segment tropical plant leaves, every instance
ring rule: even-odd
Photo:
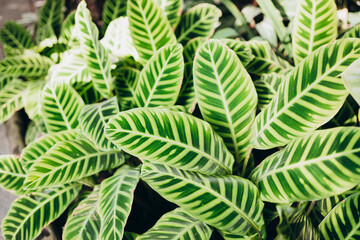
[[[360,40],[350,39],[352,40],[344,39],[323,47],[314,52],[303,61],[292,71],[287,76],[284,82],[280,85],[277,93],[267,107],[256,117],[254,125],[255,133],[252,144],[255,148],[262,149],[267,149],[284,145],[297,137],[306,135],[331,119],[342,106],[348,94],[346,90],[338,76],[343,71],[354,61],[360,57]]]
[[[74,31],[75,23],[75,15],[76,11],[71,11],[66,17],[62,24],[61,31],[59,38],[59,43],[63,43],[69,48],[73,48],[76,42],[75,38],[76,39]]]
[[[3,88],[4,90],[4,87],[14,79],[16,78],[8,76],[5,74],[0,74],[0,92]]]
[[[255,118],[257,102],[257,94],[251,78],[245,69],[235,53],[224,44],[217,40],[212,40],[202,45],[197,52],[194,63],[194,81],[196,97],[204,120],[210,123],[214,129],[223,139],[227,147],[235,158],[235,162],[238,164],[243,160],[250,150],[250,142],[252,135],[252,130],[251,125]]]
[[[2,231],[5,239],[35,239],[46,225],[59,217],[76,197],[80,189],[80,185],[76,184],[66,184],[61,187],[47,190],[43,192],[35,192],[30,195],[25,195],[15,200],[12,204],[8,213],[2,222]]]
[[[184,76],[182,84],[177,101],[176,100],[176,105],[180,105],[185,107],[186,111],[187,112],[192,113],[195,109],[196,104],[197,102],[194,89],[193,70],[193,63],[192,61],[187,63],[184,66]]]
[[[44,135],[44,136],[37,140],[33,142],[24,148],[21,155],[20,160],[25,170],[28,171],[31,167],[34,162],[43,155],[51,148],[57,143],[63,141],[75,139],[79,136],[79,131],[75,130],[66,130],[64,131],[58,132]]]
[[[260,238],[261,227],[264,225],[262,214],[263,204],[259,198],[257,188],[248,180],[235,176],[217,176],[205,175],[188,171],[181,170],[167,166],[158,164],[153,164],[146,162],[142,168],[141,178],[166,199],[178,205],[200,220],[223,231],[227,231],[234,234],[249,235],[254,233],[258,233]]]
[[[210,239],[212,233],[212,229],[207,225],[204,222],[200,221],[192,216],[184,210],[180,208],[176,208],[176,209],[163,215],[155,225],[149,230],[137,238],[139,240],[167,239],[199,239],[206,240]]]
[[[112,95],[111,88],[111,62],[107,52],[98,39],[99,32],[96,26],[92,21],[91,17],[90,12],[86,7],[85,1],[81,1],[78,6],[75,17],[76,26],[79,32],[80,44],[82,50],[88,66],[88,70],[91,76],[95,88],[100,92],[103,97],[107,98]]]
[[[127,0],[106,0],[104,4],[102,20],[103,20],[102,31],[104,34],[108,27],[111,22],[112,21],[122,16],[125,16],[126,14]]]
[[[100,214],[102,219],[100,239],[117,239],[121,240],[123,236],[126,222],[131,210],[133,199],[134,190],[139,180],[140,171],[139,167],[131,167],[128,165],[124,165],[118,169],[112,177],[108,178],[101,183],[100,198],[99,206]]]
[[[342,76],[343,82],[346,88],[350,93],[352,97],[356,100],[359,106],[360,104],[360,89],[359,85],[360,81],[360,70],[359,72],[360,64],[360,59],[359,59],[355,61],[342,73]]]
[[[0,155],[0,186],[5,189],[11,191],[15,192],[16,194],[20,194],[24,192],[23,189],[23,183],[26,177],[26,173],[25,172],[22,168],[21,164],[18,158],[12,155]]]
[[[119,109],[116,97],[110,99],[100,103],[95,104],[87,105],[83,108],[79,116],[79,120],[81,128],[83,132],[86,136],[92,140],[99,149],[104,151],[109,150],[117,149],[117,147],[108,140],[105,136],[104,129],[105,125],[112,116],[116,115],[119,111]]]
[[[347,31],[342,37],[343,38],[360,38],[360,25],[358,25],[354,27]]]
[[[319,225],[319,229],[321,233],[323,239],[356,239],[360,237],[360,228],[359,230],[360,222],[359,210],[360,200],[360,193],[356,193],[348,197],[337,205],[336,207],[332,209]]]
[[[154,0],[155,4],[156,2],[164,12],[164,13],[168,20],[172,28],[176,28],[180,20],[180,17],[182,12],[183,4],[183,0]]]
[[[181,18],[180,22],[177,27],[175,33],[177,37],[178,42],[184,45],[190,40],[196,37],[209,37],[213,34],[215,27],[218,23],[219,19],[222,14],[221,10],[211,4],[203,3],[197,5],[186,12]]]
[[[66,240],[98,239],[99,234],[100,230],[101,221],[98,210],[99,186],[95,186],[95,187],[91,194],[81,201],[78,205],[73,211],[68,219],[64,229],[63,235],[63,239]]]
[[[74,88],[78,93],[86,104],[90,104],[95,103],[102,99],[102,97],[100,93],[96,90],[92,81],[91,82],[87,82],[75,84]]]
[[[134,68],[130,67],[122,67],[117,70],[117,73],[114,82],[114,87],[117,94],[118,99],[121,106],[122,110],[127,110],[131,108],[131,104],[133,99],[135,95],[135,91],[138,81],[140,75],[140,71]]]
[[[106,137],[121,149],[139,158],[161,163],[182,169],[200,172],[207,174],[222,174],[231,173],[234,158],[226,148],[221,138],[214,132],[209,124],[188,114],[157,108],[142,108],[140,109],[135,109],[120,113],[110,120],[105,128]]]
[[[138,54],[133,44],[133,41],[130,34],[129,22],[127,17],[119,17],[111,22],[108,27],[104,37],[101,41],[101,43],[104,47],[104,48],[108,50],[112,62],[116,62],[121,59],[125,57],[131,55],[134,59],[138,60],[139,58]]]
[[[37,189],[41,187],[54,186],[75,181],[102,171],[114,168],[120,165],[124,162],[124,157],[118,150],[104,151],[106,152],[100,151],[90,140],[84,139],[78,139],[58,142],[55,146],[50,149],[36,161],[32,164],[25,182],[25,188],[30,189]]]
[[[68,85],[64,83],[51,83],[46,85],[42,93],[41,109],[46,127],[49,132],[57,132],[70,129],[74,129],[78,128],[79,124],[78,119],[80,112],[84,105],[84,103],[79,94],[72,88]]]
[[[10,21],[7,21],[3,26],[0,31],[0,39],[3,44],[8,46],[9,47],[17,49],[21,51],[21,52],[25,50],[26,49],[32,48],[34,45],[33,41],[28,31],[22,26],[14,22]]]
[[[20,76],[27,77],[37,77],[41,76],[46,75],[48,70],[52,64],[52,62],[50,58],[41,55],[31,51],[23,53],[23,55],[19,55],[10,57],[6,57],[6,58],[0,61],[0,74],[5,74],[8,76],[16,77]]]
[[[132,105],[135,107],[145,107],[168,106],[174,105],[178,96],[181,86],[182,76],[183,78],[184,65],[182,53],[182,46],[179,44],[164,47],[159,50],[155,54],[147,63],[140,73],[136,88],[135,89]]]
[[[294,22],[294,26],[292,36],[293,50],[294,60],[296,65],[300,63],[304,59],[318,48],[335,40],[337,36],[337,21],[338,23],[335,0],[317,0],[313,1],[309,0],[303,0],[298,3],[297,11]]]
[[[268,74],[263,74],[259,80],[254,81],[254,85],[256,89],[258,97],[258,105],[261,110],[263,110],[271,101],[276,94],[277,91],[280,85],[285,79],[285,75],[280,74],[276,73],[272,73]]]
[[[197,49],[204,43],[209,39],[205,37],[197,37],[190,40],[189,41],[184,47],[183,51],[184,59],[185,63],[193,62]]]
[[[28,116],[30,120],[36,121],[40,119],[38,118],[42,118],[41,113],[41,108],[40,110],[41,105],[39,96],[41,96],[41,93],[46,83],[46,81],[40,80],[34,80],[36,81],[31,81],[27,82],[27,87],[25,91],[22,91],[22,96],[23,94],[22,100],[25,111]]]
[[[65,52],[62,57],[60,63],[52,67],[52,71],[50,79],[51,82],[60,83],[65,83],[70,85],[74,85],[78,83],[88,82],[91,81],[86,61],[83,57],[80,49],[72,49]]]
[[[240,40],[226,39],[222,39],[221,42],[223,43],[236,53],[241,62],[244,66],[248,65],[254,58],[254,56],[252,53],[250,46],[246,42],[238,41]]]
[[[60,34],[63,17],[62,11],[63,7],[63,1],[61,0],[47,0],[42,8],[40,9],[39,14],[39,18],[37,27],[36,38],[37,42],[39,43],[48,38],[58,37]]]
[[[129,23],[131,35],[136,49],[139,55],[141,61],[145,63],[150,59],[157,50],[164,46],[171,45],[176,43],[176,38],[164,13],[157,4],[154,3],[153,0],[129,0],[127,8],[127,15],[129,19]]]
[[[252,178],[253,182],[258,185],[261,195],[262,200],[270,202],[281,203],[289,203],[297,201],[311,201],[337,195],[352,188],[360,183],[358,176],[359,172],[358,168],[360,153],[360,130],[355,127],[340,127],[327,130],[321,130],[304,137],[298,138],[290,143],[282,150],[272,155],[263,161],[260,166],[253,171]]]

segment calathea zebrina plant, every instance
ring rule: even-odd
[[[293,56],[289,62],[277,55],[267,41],[257,40],[211,39],[222,12],[212,4],[199,4],[183,12],[183,2],[179,0],[107,0],[104,5],[103,24],[100,31],[93,22],[84,1],[63,20],[61,13],[62,0],[48,0],[40,12],[36,43],[23,27],[14,23],[5,24],[0,35],[8,57],[1,61],[0,120],[5,121],[17,110],[23,108],[31,120],[26,135],[27,146],[20,156],[4,155],[0,157],[0,183],[2,187],[19,195],[2,222],[2,232],[5,239],[35,239],[43,227],[59,218],[65,220],[61,233],[63,239],[332,239],[355,239],[359,237],[360,129],[357,125],[360,43],[358,27],[350,30],[337,40],[337,19],[335,1],[305,0],[299,1],[291,35],[292,42],[286,42],[287,56]],[[135,211],[145,212],[157,208],[149,202],[138,203],[142,191],[152,199],[159,199],[158,194],[172,204],[146,229],[133,228],[130,219],[135,218],[136,225],[150,225],[140,221]]]

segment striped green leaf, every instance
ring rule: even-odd
[[[322,126],[321,125],[321,129],[325,129],[334,127],[347,126],[358,126],[358,119],[357,114],[358,110],[358,106],[354,99],[349,95],[344,104],[336,115],[328,122]]]
[[[226,148],[222,140],[213,130],[209,124],[188,114],[156,108],[144,108],[121,112],[110,120],[105,128],[106,137],[117,146],[127,152],[139,158],[161,163],[187,170],[197,171],[207,174],[228,174],[232,172],[232,166],[234,162],[234,158]]]
[[[108,27],[111,21],[112,21],[122,16],[126,16],[126,12],[127,0],[106,0],[104,4],[103,10],[102,21],[103,19],[102,32],[104,34]]]
[[[196,104],[197,102],[195,94],[194,86],[193,73],[193,63],[192,61],[187,63],[184,66],[184,75],[182,84],[177,101],[176,100],[176,105],[179,105],[184,106],[187,112],[192,113],[195,109]]]
[[[2,222],[2,231],[5,240],[26,239],[35,239],[41,232],[45,226],[59,217],[76,197],[80,190],[80,185],[76,184],[68,185],[70,184],[66,184],[61,187],[47,190],[43,192],[35,192],[30,195],[25,195],[20,197],[13,202],[7,214]]]
[[[132,105],[135,107],[145,107],[168,106],[174,105],[178,96],[181,86],[181,82],[183,77],[184,67],[184,63],[182,53],[182,47],[179,43],[175,45],[165,46],[156,52],[147,63],[140,73],[138,82],[134,94]]]
[[[344,84],[346,88],[350,93],[353,98],[355,99],[358,104],[360,104],[360,59],[359,59],[355,61],[342,73],[342,79]]]
[[[293,50],[294,60],[296,65],[300,63],[304,59],[318,48],[335,40],[337,36],[338,19],[337,18],[336,5],[334,0],[301,0],[298,5],[297,8],[292,36]]]
[[[330,212],[319,225],[319,231],[320,229],[322,239],[358,239],[360,236],[360,208],[359,210],[360,202],[360,193],[358,193],[351,195],[341,202],[334,208]]]
[[[168,213],[164,214],[154,226],[149,230],[137,238],[137,240],[142,240],[165,239],[194,239],[209,240],[212,233],[212,229],[207,225],[203,222],[195,218],[188,213],[184,210],[180,208],[176,208],[176,209]]]
[[[128,2],[127,15],[129,19],[129,23],[131,35],[136,49],[142,62],[146,63],[154,54],[158,50],[162,47],[167,45],[171,45],[176,43],[176,38],[164,13],[161,9],[159,5],[155,4],[153,0],[129,0]]]
[[[214,32],[216,26],[222,14],[221,10],[214,5],[205,3],[197,5],[189,10],[182,16],[180,21],[177,27],[175,32],[178,42],[184,45],[190,40],[196,37],[210,37]]]
[[[122,110],[127,110],[131,108],[131,104],[133,99],[135,95],[135,91],[138,81],[140,75],[140,71],[134,68],[130,67],[121,67],[117,72],[114,83],[114,87]]]
[[[96,90],[92,81],[90,82],[86,82],[75,84],[74,88],[76,91],[81,97],[85,103],[86,104],[90,104],[95,103],[102,99],[102,97],[100,93]]]
[[[84,105],[84,103],[80,96],[73,88],[68,85],[64,83],[59,83],[57,84],[51,83],[46,85],[42,93],[41,107],[42,113],[46,127],[49,132],[56,132],[70,129],[74,129],[78,128],[79,124],[78,119],[80,112]]]
[[[63,1],[61,0],[47,0],[42,8],[40,9],[39,14],[39,18],[37,26],[36,39],[38,43],[39,43],[48,38],[57,37],[60,35],[61,28],[62,24],[63,16],[62,12],[63,8]]]
[[[4,87],[5,88],[0,91],[0,123],[2,123],[8,120],[14,113],[22,108],[23,108],[23,104],[22,100],[23,92],[27,87],[26,83],[19,79],[14,79]]]
[[[15,79],[15,77],[11,77],[6,75],[7,74],[0,74],[0,92],[3,88],[4,89],[5,86],[13,80]]]
[[[239,41],[240,40],[228,39],[222,39],[221,42],[223,43],[236,53],[236,54],[240,60],[243,65],[246,66],[253,60],[255,56],[252,53],[252,51],[249,45],[245,42]]]
[[[259,80],[254,81],[254,85],[256,89],[258,97],[258,105],[261,110],[263,110],[271,101],[276,94],[277,91],[280,85],[284,80],[285,79],[285,75],[280,74],[276,73],[271,73],[269,74],[263,74]]]
[[[278,58],[273,52],[269,43],[265,41],[252,40],[246,43],[249,46],[254,57],[250,63],[246,65],[246,68],[249,73],[257,76],[261,76],[262,74],[273,73],[271,72],[280,73],[284,70],[285,66],[281,64],[281,63]]]
[[[71,11],[66,17],[62,24],[61,31],[59,38],[59,43],[63,43],[69,48],[73,48],[76,41],[75,38],[75,33],[73,33],[75,25],[75,11]]]
[[[41,98],[38,97],[41,96],[41,93],[46,83],[46,81],[41,80],[37,80],[35,81],[31,81],[27,82],[27,87],[25,91],[22,91],[22,100],[25,111],[30,119],[34,121],[39,120],[37,119],[42,118],[41,113],[41,108],[40,110],[41,104]]]
[[[193,62],[197,49],[209,39],[206,37],[196,37],[192,39],[184,46],[183,52],[184,58],[185,63]]]
[[[43,155],[51,148],[57,143],[63,141],[75,139],[79,136],[79,131],[75,130],[66,130],[64,131],[58,132],[44,135],[44,136],[37,140],[33,142],[24,148],[20,157],[20,160],[25,170],[28,171],[31,167],[33,163]]]
[[[154,2],[158,4],[163,11],[169,22],[172,28],[176,28],[180,20],[180,18],[183,8],[183,0],[154,0]]]
[[[83,108],[79,116],[79,120],[82,131],[89,139],[91,139],[100,150],[115,150],[118,148],[108,140],[105,136],[104,129],[105,125],[112,116],[116,115],[119,111],[119,109],[116,97],[110,99],[100,103],[95,104],[87,105]]]
[[[173,202],[181,207],[200,220],[218,229],[236,234],[247,235],[258,233],[260,238],[261,227],[265,224],[262,215],[263,204],[259,198],[258,189],[248,180],[235,176],[212,176],[181,170],[167,166],[158,164],[145,163],[142,169],[141,178],[163,197],[169,201]]]
[[[60,63],[52,67],[52,71],[50,79],[51,82],[61,83],[65,83],[71,85],[78,83],[87,82],[91,81],[86,61],[83,57],[80,49],[72,49],[65,52],[62,57]]]
[[[12,155],[0,155],[0,186],[5,189],[11,191],[16,192],[14,193],[19,194],[23,193],[23,183],[26,177],[26,174],[22,167],[22,166],[18,158]]]
[[[0,31],[0,39],[3,44],[3,45],[7,45],[9,47],[20,50],[21,52],[25,50],[26,49],[32,48],[34,45],[33,41],[28,31],[22,26],[16,23],[17,22],[7,21],[3,26]]]
[[[343,38],[360,38],[360,25],[358,25],[354,27],[347,31],[342,37]]]
[[[75,26],[79,33],[80,42],[80,46],[83,52],[83,55],[86,60],[88,66],[88,70],[95,87],[101,94],[103,97],[107,98],[112,95],[111,88],[111,62],[107,52],[98,39],[99,32],[96,26],[92,21],[91,17],[90,12],[86,7],[85,0],[79,3],[76,13],[75,18]]]
[[[120,165],[124,162],[124,157],[118,150],[104,151],[99,150],[90,140],[84,139],[78,139],[59,142],[50,149],[32,164],[27,176],[25,183],[25,188],[30,189],[37,189],[43,187],[54,186],[79,180],[85,177],[90,176],[104,170],[112,169]]]
[[[304,137],[298,138],[290,143],[282,150],[272,155],[262,162],[260,166],[255,169],[252,175],[252,179],[259,187],[262,199],[266,201],[280,203],[288,203],[298,201],[311,201],[337,195],[352,188],[360,183],[358,176],[359,172],[360,146],[360,129],[353,127],[340,127],[327,130],[320,130]]]
[[[279,90],[267,107],[256,117],[254,125],[255,133],[252,144],[255,148],[262,149],[267,149],[283,145],[300,136],[303,136],[313,131],[331,119],[339,110],[342,106],[348,94],[342,82],[338,77],[351,63],[360,57],[360,40],[349,39],[344,39],[320,48],[309,56],[303,61],[292,71],[287,76],[283,83],[279,86]]]
[[[19,76],[28,77],[37,77],[46,75],[48,70],[52,64],[52,62],[50,58],[41,55],[31,51],[27,52],[22,55],[19,55],[10,57],[6,57],[6,58],[0,61],[0,74],[4,74],[15,77]]]
[[[41,137],[42,135],[41,129],[39,127],[34,121],[30,121],[26,129],[24,140],[25,140],[25,145],[28,145],[35,141],[37,139]]]
[[[194,83],[196,96],[200,110],[204,119],[211,124],[214,129],[223,139],[227,147],[235,158],[235,162],[238,164],[243,160],[250,150],[250,142],[253,131],[251,125],[255,118],[257,102],[257,94],[251,78],[234,52],[224,44],[217,40],[212,40],[202,45],[197,52],[194,63]]]
[[[102,219],[101,228],[100,239],[104,240],[111,239],[116,239],[121,240],[123,237],[125,225],[131,210],[133,199],[134,198],[133,194],[139,180],[140,171],[139,167],[131,167],[128,165],[124,165],[118,169],[112,177],[108,178],[101,183],[99,206],[100,215]]]
[[[138,54],[134,46],[130,33],[128,17],[119,17],[111,22],[108,27],[104,37],[100,42],[109,53],[110,59],[111,57],[112,62],[117,62],[122,59],[128,56],[132,56],[134,59],[138,60],[139,58]]]
[[[98,239],[99,234],[100,230],[101,220],[99,214],[98,206],[99,194],[99,186],[95,186],[95,187],[91,194],[81,201],[78,205],[73,211],[66,223],[64,228],[63,237],[64,240],[87,240]]]

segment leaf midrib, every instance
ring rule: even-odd
[[[149,24],[147,20],[145,15],[144,14],[145,10],[142,7],[140,2],[137,2],[138,5],[140,10],[141,16],[142,17],[145,24],[146,28],[149,38],[153,52],[156,52],[157,49],[151,32],[150,29]],[[135,0],[137,1],[139,0]]]
[[[203,15],[200,15],[202,16],[198,19],[199,20],[194,23],[196,24],[193,24],[186,30],[181,34],[177,40],[179,42],[180,42],[192,31],[197,27],[202,24],[202,23],[207,17]],[[190,14],[189,12],[187,16],[186,14],[184,17],[185,19],[186,17],[191,15]],[[194,11],[194,14],[196,14],[196,11]],[[211,18],[211,17],[212,16],[208,17]]]
[[[226,166],[216,159],[214,158],[210,155],[193,146],[184,144],[185,143],[180,142],[170,139],[158,136],[148,134],[140,132],[137,132],[129,130],[120,129],[119,131],[121,131],[125,133],[129,133],[135,135],[139,135],[143,137],[146,137],[150,139],[160,140],[179,146],[183,147],[185,149],[193,151],[199,154],[200,155],[204,156],[208,159],[222,167],[226,172],[226,173],[231,174],[231,172]]]

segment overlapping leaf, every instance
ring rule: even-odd
[[[36,189],[41,187],[54,186],[75,181],[102,171],[114,168],[120,165],[124,162],[124,157],[118,150],[104,151],[100,151],[90,140],[84,139],[79,139],[59,142],[44,154],[36,161],[32,164],[25,182],[25,187],[28,189]]]
[[[10,21],[7,21],[3,26],[0,31],[0,39],[3,44],[3,45],[7,45],[9,47],[17,49],[21,51],[23,51],[30,48],[34,46],[34,44],[30,35],[28,31],[22,26],[14,22]]]
[[[172,28],[174,28],[178,25],[182,11],[183,5],[183,0],[154,0],[155,4],[156,2],[164,12],[164,13],[168,20]]]
[[[41,105],[39,96],[41,96],[41,93],[45,85],[46,81],[40,80],[36,80],[38,81],[31,81],[27,82],[27,86],[26,90],[22,92],[23,98],[22,96],[22,100],[24,107],[24,108],[28,116],[31,120],[35,121],[42,117],[41,115],[41,111],[40,107]]]
[[[101,43],[109,53],[112,62],[117,62],[125,57],[130,56],[134,57],[137,61],[139,58],[138,54],[133,44],[133,41],[130,34],[129,22],[127,17],[119,17],[111,22],[108,27],[104,37],[101,41]]]
[[[358,25],[352,28],[343,35],[342,38],[360,38],[360,25]]]
[[[126,222],[130,213],[134,196],[133,196],[135,188],[139,180],[140,171],[139,167],[130,167],[129,165],[125,165],[118,169],[113,176],[105,180],[101,184],[99,208],[100,210],[100,215],[102,219],[100,239],[106,240],[109,239],[116,239],[121,240],[123,236]]]
[[[197,102],[194,90],[193,71],[193,63],[192,61],[187,63],[184,66],[184,76],[182,84],[177,101],[176,100],[176,105],[179,105],[184,106],[187,112],[192,113],[195,109],[196,104]]]
[[[209,124],[188,114],[156,108],[142,108],[119,113],[109,121],[105,129],[105,133],[108,139],[120,148],[129,153],[137,157],[148,160],[158,162],[183,169],[201,172],[207,174],[220,174],[231,173],[234,158],[226,148],[221,138],[214,132]]]
[[[108,150],[117,149],[117,147],[108,140],[105,136],[104,129],[105,125],[112,116],[116,115],[119,111],[119,109],[116,97],[110,99],[100,103],[95,104],[87,105],[83,108],[79,116],[79,120],[81,128],[84,134],[93,141],[98,148],[105,151]]]
[[[343,82],[346,88],[350,93],[353,98],[355,99],[358,104],[360,104],[360,69],[360,59],[359,59],[355,61],[342,73],[342,76]]]
[[[92,81],[91,82],[87,82],[75,84],[74,88],[78,94],[79,94],[85,103],[86,104],[90,104],[95,103],[102,99],[102,97],[100,93],[96,90]]]
[[[153,227],[149,230],[137,238],[139,240],[167,239],[199,239],[206,240],[210,239],[212,233],[212,229],[207,225],[204,222],[200,221],[192,216],[187,212],[180,208],[174,210],[163,215]]]
[[[262,162],[260,166],[255,169],[252,176],[253,182],[259,186],[261,197],[264,201],[280,203],[286,203],[298,201],[311,201],[337,195],[352,188],[360,183],[358,176],[359,172],[360,146],[360,129],[353,127],[342,127],[317,131],[310,135],[296,139],[290,143],[282,150],[272,155]]]
[[[164,47],[159,50],[155,54],[147,63],[140,73],[138,82],[134,94],[132,105],[136,107],[145,107],[168,106],[174,105],[177,99],[181,86],[181,82],[183,77],[184,67],[182,52],[182,46],[179,44]]]
[[[18,158],[12,155],[0,155],[0,186],[5,189],[10,191],[14,191],[15,193],[19,194],[23,193],[23,183],[25,179],[26,175]]]
[[[22,108],[23,108],[23,104],[22,100],[23,92],[26,89],[27,85],[26,83],[19,79],[14,79],[3,88],[0,92],[0,123],[2,123],[8,120],[14,113]]]
[[[238,165],[245,157],[250,149],[250,142],[253,131],[251,125],[255,117],[257,102],[257,95],[252,80],[235,53],[224,44],[217,40],[212,40],[202,45],[197,52],[194,63],[194,75],[195,91],[198,102],[203,118],[212,125],[214,129],[223,139],[227,147],[233,155]]]
[[[42,137],[34,142],[33,142],[24,148],[21,155],[20,160],[24,168],[24,169],[28,171],[31,167],[33,163],[43,155],[58,142],[70,140],[75,139],[78,137],[79,133],[77,130],[66,130],[59,132],[55,133],[47,134]]]
[[[2,230],[5,240],[26,239],[35,239],[46,225],[58,218],[75,198],[80,190],[80,185],[74,184],[70,185],[66,183],[64,186],[41,192],[35,192],[31,195],[24,195],[13,202],[8,213],[2,222]]]
[[[60,63],[53,67],[50,80],[52,82],[61,83],[65,83],[71,85],[78,83],[88,82],[91,81],[86,61],[83,57],[80,49],[73,49],[69,51],[66,51],[63,55]]]
[[[268,74],[263,74],[259,80],[254,81],[254,85],[256,89],[258,97],[258,105],[261,110],[263,110],[271,101],[276,94],[277,91],[280,85],[285,79],[285,75],[280,74],[276,73],[272,73]]]
[[[66,44],[69,49],[69,47],[73,48],[74,47],[74,43],[76,43],[76,39],[74,31],[75,23],[75,11],[73,11],[69,13],[65,19],[62,24],[61,31],[59,38],[59,42],[62,43]]]
[[[204,43],[209,39],[205,37],[198,37],[191,39],[184,47],[183,51],[184,59],[185,63],[193,62],[197,49]]]
[[[304,59],[318,48],[335,40],[337,36],[337,22],[338,22],[336,10],[337,10],[336,5],[334,0],[301,0],[298,5],[297,14],[296,12],[294,27],[292,35],[293,51],[295,64],[299,64]]]
[[[253,147],[261,149],[267,149],[286,144],[297,137],[306,135],[331,119],[342,106],[348,94],[341,80],[338,76],[342,72],[354,61],[360,57],[360,40],[349,39],[344,39],[328,45],[317,50],[300,63],[295,69],[288,74],[284,82],[280,85],[277,93],[267,107],[256,117],[254,125],[255,131],[253,142]]]
[[[75,17],[76,27],[79,32],[80,44],[82,50],[88,66],[88,70],[95,87],[106,99],[112,95],[111,88],[111,62],[107,52],[98,39],[99,32],[96,26],[92,21],[91,17],[90,12],[86,7],[85,1],[82,1],[78,6]]]
[[[102,33],[105,33],[111,21],[112,21],[122,16],[126,16],[126,12],[127,0],[106,0],[104,4],[102,20],[103,20],[102,31]]]
[[[63,237],[64,240],[83,240],[87,239],[89,240],[94,239],[98,239],[99,234],[100,230],[101,220],[99,214],[98,208],[99,190],[99,186],[95,186],[95,187],[91,194],[81,201],[78,205],[73,211],[68,219],[66,224],[64,228]]]
[[[260,238],[261,227],[265,224],[262,215],[263,204],[259,198],[257,188],[248,180],[235,176],[212,176],[181,170],[163,165],[157,164],[146,163],[142,167],[141,178],[166,199],[175,203],[200,220],[208,224],[221,230],[230,232],[234,234],[249,235],[257,232]]]
[[[221,42],[223,43],[236,53],[236,54],[240,60],[243,65],[246,66],[254,59],[254,55],[253,55],[250,47],[246,42],[238,41],[240,40],[226,39],[222,39]]]
[[[171,45],[176,43],[176,38],[164,13],[160,8],[159,5],[155,4],[153,0],[128,0],[127,15],[129,19],[130,30],[134,45],[137,51],[142,62],[146,63],[153,55],[154,53],[162,47],[167,45]]]
[[[37,77],[41,76],[46,75],[48,70],[52,64],[52,62],[50,58],[41,55],[34,52],[27,52],[26,54],[8,57],[0,61],[0,74],[4,74],[15,77],[19,76],[28,77]]]
[[[360,199],[360,193],[356,193],[348,197],[337,205],[324,219],[319,226],[320,231],[323,239],[356,239],[360,237],[360,217],[359,213]]]
[[[182,16],[179,24],[175,32],[178,42],[184,45],[190,40],[196,37],[210,37],[213,33],[216,26],[222,14],[221,10],[211,4],[203,3],[197,5],[189,10]]]
[[[61,28],[63,16],[62,12],[63,8],[63,1],[61,0],[47,0],[42,8],[40,9],[39,14],[39,18],[37,27],[36,38],[37,42],[39,43],[48,38],[51,38],[56,37],[60,35]]]
[[[72,88],[68,85],[64,83],[60,83],[54,84],[47,84],[44,89],[42,93],[41,109],[46,127],[49,132],[56,132],[70,129],[74,129],[78,128],[79,124],[78,119],[80,112],[84,105],[84,103],[79,94]]]
[[[9,83],[14,79],[16,78],[8,76],[5,74],[0,74],[0,91]]]
[[[135,91],[138,81],[140,73],[140,71],[134,68],[130,67],[121,67],[117,72],[114,83],[114,87],[121,106],[122,110],[127,110],[131,108],[131,104],[133,99],[135,95]]]

